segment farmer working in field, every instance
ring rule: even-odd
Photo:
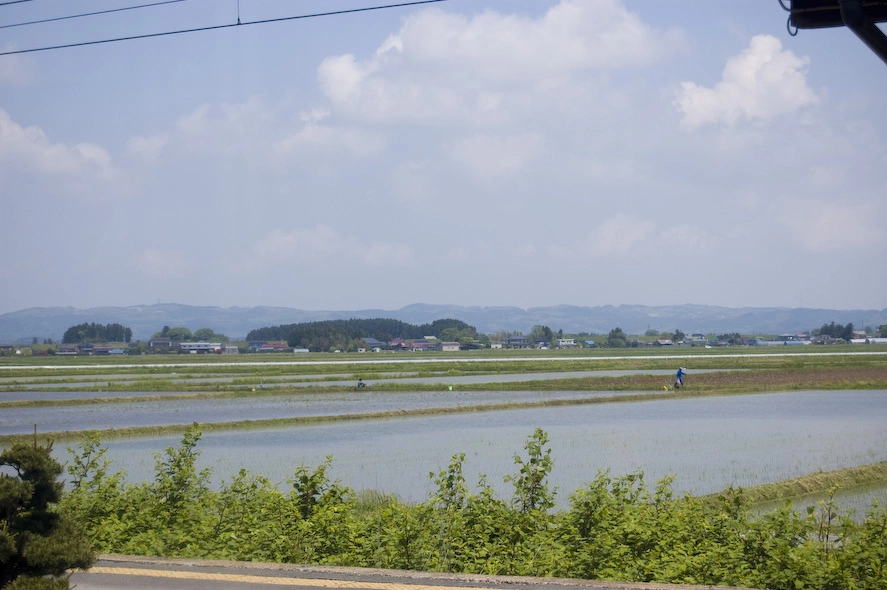
[[[683,367],[679,367],[678,372],[677,370],[676,377],[675,388],[683,387],[683,377],[686,373],[686,369]]]

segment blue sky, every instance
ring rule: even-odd
[[[308,309],[393,309],[416,302],[492,306],[682,304],[882,309],[887,306],[887,125],[885,65],[846,29],[786,32],[786,15],[775,0],[720,2],[632,0],[454,0],[431,5],[0,57],[0,313],[40,306],[84,307],[172,302],[224,306],[276,305]],[[0,51],[229,23],[236,20],[237,0],[191,0],[162,7],[0,30]],[[0,25],[143,3],[105,0],[83,1],[38,0],[0,7]],[[242,21],[368,6],[372,0],[239,0]]]

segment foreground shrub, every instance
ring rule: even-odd
[[[455,454],[447,468],[430,475],[436,489],[424,503],[410,504],[390,496],[360,497],[327,475],[331,458],[314,469],[299,466],[283,491],[263,477],[243,471],[215,492],[208,487],[209,473],[194,469],[200,432],[195,425],[184,437],[180,446],[156,457],[154,482],[126,485],[121,474],[110,474],[97,438],[87,438],[69,468],[74,486],[62,504],[84,524],[97,548],[105,552],[472,573],[543,576],[707,585],[725,585],[792,590],[799,588],[883,590],[887,585],[887,511],[875,506],[859,524],[840,511],[832,499],[801,513],[788,505],[763,515],[753,515],[741,490],[727,490],[715,500],[673,495],[670,477],[650,488],[641,472],[615,477],[601,471],[590,483],[570,495],[565,510],[556,510],[555,493],[546,483],[553,466],[546,433],[539,428],[527,439],[524,456],[515,456],[517,473],[505,479],[515,487],[510,500],[499,498],[483,475],[472,488],[463,477],[465,454]]]

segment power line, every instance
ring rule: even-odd
[[[0,6],[4,6],[8,5],[21,3],[33,1],[31,0],[10,0],[12,1],[0,2]]]
[[[124,41],[214,30],[251,25],[264,24],[302,19],[350,14],[435,3],[446,2],[451,0],[416,0],[394,4],[380,5],[367,7],[301,15],[236,23],[162,32],[75,43],[3,52],[0,56],[37,52]],[[31,0],[15,0],[19,2],[29,1]]]
[[[186,0],[165,0],[159,2],[99,11],[65,16],[33,21],[3,25],[0,25],[0,29],[15,27],[32,25],[64,20],[93,16],[111,13],[138,9],[158,6],[168,4],[188,1]],[[17,0],[21,2],[26,0]]]

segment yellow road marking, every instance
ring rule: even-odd
[[[97,566],[89,569],[86,573],[105,574],[114,574],[162,578],[202,580],[237,582],[296,587],[310,586],[317,587],[368,590],[488,590],[483,588],[436,586],[417,584],[406,584],[375,582],[362,582],[309,578],[296,578],[219,573],[208,573],[188,571],[176,571],[136,568],[122,568]]]

